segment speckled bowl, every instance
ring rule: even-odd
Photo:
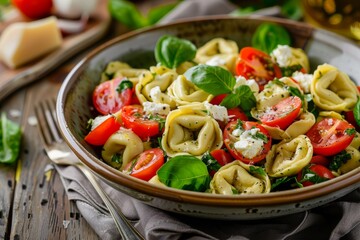
[[[111,186],[149,205],[165,210],[193,216],[218,219],[258,219],[279,216],[299,212],[328,203],[346,194],[360,186],[360,168],[354,170],[332,180],[304,188],[266,194],[227,196],[186,191],[155,186],[146,182],[121,173],[100,160],[97,149],[87,144],[83,139],[87,132],[86,127],[88,119],[95,117],[91,104],[91,95],[94,88],[99,82],[101,73],[108,62],[114,60],[122,60],[128,62],[134,67],[147,66],[154,62],[153,49],[159,37],[165,34],[169,34],[188,39],[199,46],[215,37],[222,37],[235,40],[240,48],[250,44],[251,37],[258,25],[264,21],[282,23],[291,34],[295,46],[303,48],[307,52],[313,68],[319,64],[326,63],[332,64],[348,74],[354,80],[360,83],[360,49],[345,39],[324,31],[313,29],[309,26],[289,21],[276,19],[255,17],[247,18],[217,17],[216,18],[196,19],[146,29],[129,33],[118,37],[97,48],[79,62],[66,78],[59,93],[57,103],[57,112],[61,130],[68,144],[84,164]]]

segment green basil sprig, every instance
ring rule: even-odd
[[[19,125],[11,121],[6,117],[5,113],[2,113],[1,117],[0,126],[0,162],[9,164],[13,163],[17,160],[19,153],[20,149],[21,137],[21,130]]]
[[[193,156],[187,155],[180,155],[172,158],[168,161],[158,170],[157,174],[161,182],[170,187],[180,189],[194,191],[203,192],[209,188],[210,178],[207,168],[206,164],[199,159]]]
[[[157,42],[155,49],[155,57],[156,61],[169,68],[175,68],[185,61],[189,61],[193,60],[196,54],[197,49],[195,45],[188,40],[182,39],[173,36],[163,35]]]
[[[257,28],[252,38],[252,45],[253,47],[261,50],[269,54],[279,45],[291,45],[291,40],[290,36],[288,32],[285,28],[280,25],[273,23],[261,23]]]
[[[239,106],[245,111],[248,111],[256,105],[256,98],[248,85],[242,85],[234,89],[236,81],[233,75],[228,71],[220,67],[216,66],[212,66],[200,64],[189,69],[184,73],[184,76],[198,87],[208,93],[215,95],[228,94],[223,100],[220,105],[229,108],[233,108]]]

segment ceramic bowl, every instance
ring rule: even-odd
[[[91,106],[91,96],[93,90],[100,80],[100,75],[107,63],[113,60],[121,60],[129,63],[134,67],[142,67],[154,64],[154,57],[153,50],[158,38],[165,34],[169,34],[188,39],[198,46],[215,37],[222,37],[234,40],[238,43],[239,48],[250,45],[251,38],[257,26],[264,21],[271,22],[276,22],[286,27],[292,36],[294,46],[303,48],[307,52],[313,70],[318,65],[324,63],[332,64],[348,74],[355,81],[360,84],[360,49],[345,39],[325,31],[313,29],[307,25],[285,20],[255,17],[246,18],[216,17],[217,18],[196,19],[159,26],[129,33],[118,37],[102,45],[93,51],[77,64],[64,81],[57,99],[57,113],[61,131],[68,144],[84,164],[107,183],[116,189],[149,205],[168,211],[199,217],[218,219],[258,219],[274,217],[304,211],[330,202],[346,194],[360,186],[360,168],[331,180],[305,188],[262,194],[227,196],[194,192],[156,186],[124,174],[104,163],[100,158],[99,151],[86,143],[83,139],[87,132],[86,128],[88,119],[93,118],[96,114]]]

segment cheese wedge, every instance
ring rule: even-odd
[[[14,23],[10,25],[5,29],[0,37],[0,58],[9,68],[16,68],[40,57],[60,47],[62,43],[62,37],[60,29],[58,27],[56,17],[50,17],[30,22],[24,22]]]

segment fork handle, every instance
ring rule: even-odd
[[[93,174],[84,166],[79,164],[75,165],[79,168],[88,179],[99,195],[105,204],[113,218],[115,222],[117,228],[123,240],[143,240],[144,238],[133,225],[129,223],[129,222],[122,212],[122,211],[118,209],[118,208],[109,196],[105,192],[100,186],[98,182],[95,178]]]

